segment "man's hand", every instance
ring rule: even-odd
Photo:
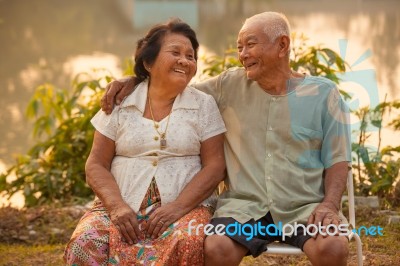
[[[341,220],[338,214],[339,211],[333,203],[327,202],[322,202],[316,207],[310,216],[307,224],[315,224],[318,228],[319,224],[326,227],[327,226],[331,224],[334,224],[337,229],[339,225]],[[319,232],[312,237],[316,238]],[[325,231],[324,233],[325,233],[324,237],[328,236]]]
[[[181,207],[174,202],[171,202],[160,207],[155,210],[150,216],[146,226],[144,230],[145,230],[147,235],[154,239],[161,235],[170,225],[182,217],[184,214]]]
[[[110,218],[112,222],[116,227],[119,231],[122,236],[123,240],[132,245],[132,244],[137,243],[140,237],[141,233],[139,228],[136,213],[125,203],[115,206],[110,212]]]
[[[114,104],[119,105],[126,96],[127,96],[134,91],[134,80],[133,76],[128,78],[117,80],[115,80],[109,83],[106,87],[106,92],[103,96],[101,100],[101,107],[103,111],[107,114],[111,113],[114,107]]]

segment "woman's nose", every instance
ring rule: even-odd
[[[184,58],[186,57],[182,57],[178,59],[178,64],[180,64],[184,66],[186,66],[190,63],[188,63],[188,59]]]

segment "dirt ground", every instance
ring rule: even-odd
[[[72,233],[79,219],[85,211],[85,207],[81,206],[62,207],[56,206],[42,206],[40,207],[19,210],[8,207],[0,208],[0,265],[63,265],[62,256],[64,247]],[[400,258],[397,254],[400,249],[400,224],[388,224],[388,217],[389,213],[370,209],[357,209],[357,227],[364,226],[382,226],[384,235],[382,236],[369,236],[361,235],[363,246],[364,265],[400,265]],[[242,261],[241,266],[260,265],[311,265],[304,255],[298,256],[286,256],[268,255],[264,254],[256,258],[247,257]],[[349,265],[356,265],[356,244],[353,240],[350,244],[350,252]]]

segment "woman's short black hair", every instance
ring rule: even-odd
[[[176,33],[181,34],[189,39],[191,43],[194,50],[194,56],[197,62],[199,44],[197,39],[196,34],[192,28],[188,24],[177,18],[174,18],[165,23],[156,25],[149,30],[145,37],[139,40],[137,44],[135,55],[135,61],[134,72],[136,77],[135,86],[149,77],[149,72],[145,69],[145,64],[152,65],[156,59],[160,51],[163,39],[167,33]]]

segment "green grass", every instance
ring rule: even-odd
[[[37,265],[46,266],[63,265],[62,254],[65,246],[60,244],[56,245],[45,245],[35,246],[17,245],[11,244],[13,245],[0,244],[0,265],[15,266],[28,266]]]

